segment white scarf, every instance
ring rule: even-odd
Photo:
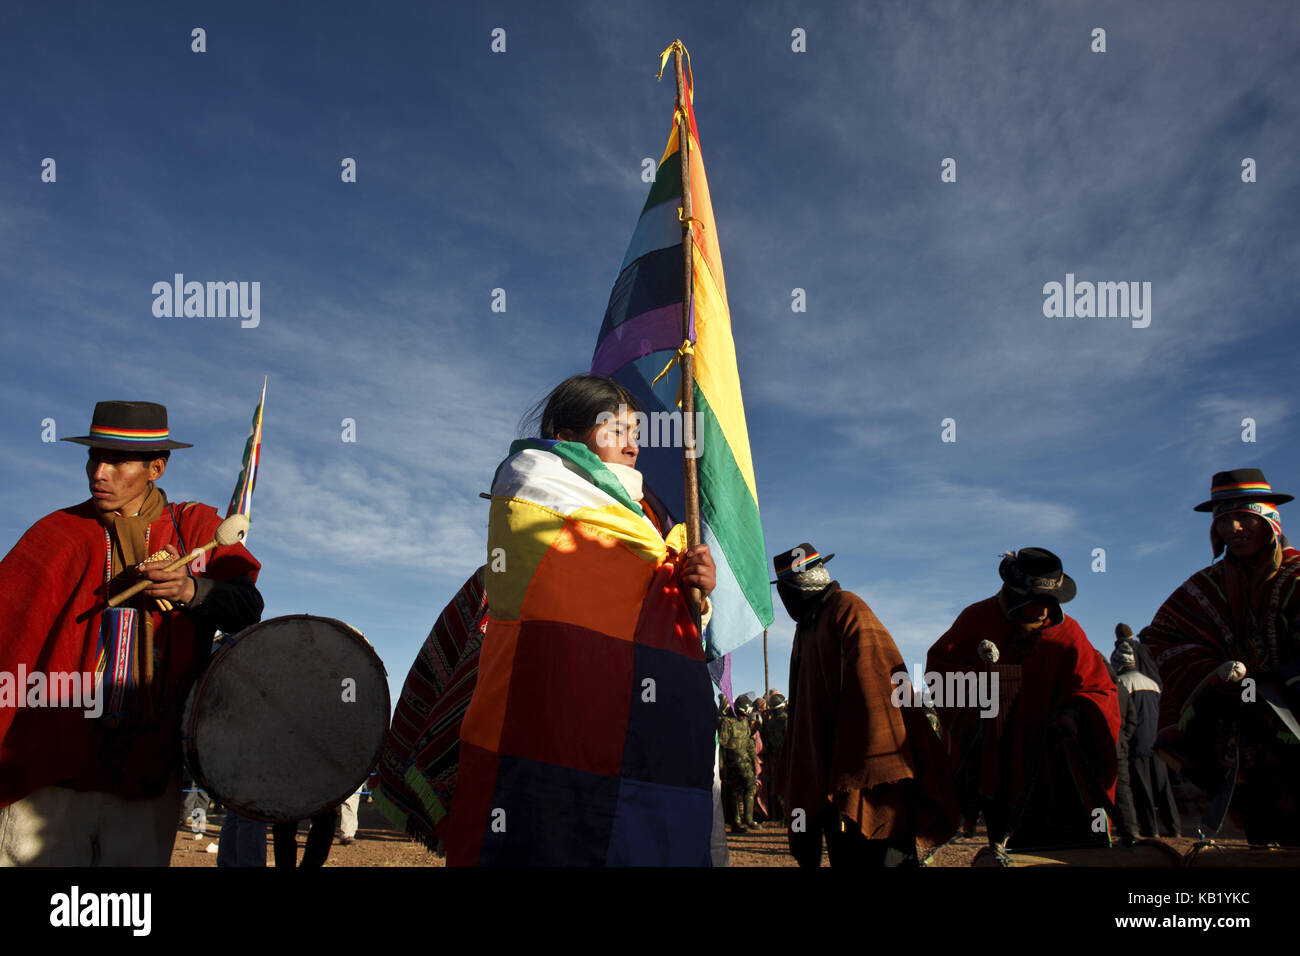
[[[610,463],[606,462],[605,466],[617,477],[633,501],[638,502],[642,501],[644,497],[643,484],[643,475],[633,467],[617,463]]]

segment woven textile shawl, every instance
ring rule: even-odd
[[[479,568],[462,586],[435,622],[406,678],[379,761],[379,787],[375,797],[377,807],[401,830],[423,841],[431,849],[438,849],[458,772],[461,725],[475,686],[486,611],[483,568]]]

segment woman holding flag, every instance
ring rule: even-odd
[[[572,377],[552,392],[541,418],[540,438],[517,441],[494,475],[486,572],[488,620],[475,691],[461,729],[460,774],[452,799],[447,847],[449,864],[710,864],[715,759],[714,708],[707,664],[758,636],[773,619],[766,556],[717,235],[693,107],[693,82],[684,46],[676,40],[660,55],[661,73],[674,56],[677,91],[670,135],[609,299],[588,375]],[[657,417],[680,415],[682,449],[652,448],[640,470],[633,416],[646,407]],[[640,481],[643,470],[688,522],[666,531],[664,513]],[[698,616],[682,592],[702,593]],[[699,622],[706,621],[707,647],[702,647]]]
[[[643,486],[635,465],[638,453],[634,396],[615,381],[593,376],[573,376],[552,392],[541,415],[540,438],[516,441],[493,479],[486,577],[488,620],[476,688],[461,730],[460,774],[452,800],[447,847],[449,865],[708,865],[713,814],[714,706],[701,637],[684,594],[692,586],[706,597],[716,584],[713,561],[705,544],[687,550],[682,525],[663,533],[666,516]]]

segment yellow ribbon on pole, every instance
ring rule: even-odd
[[[690,56],[689,52],[680,39],[676,39],[661,53],[661,67],[656,79],[661,80],[669,58],[675,49],[680,48],[684,56],[684,71],[687,77],[689,86],[693,94],[694,87],[693,76],[690,66]]]
[[[665,366],[651,382],[652,387],[660,381],[672,368],[675,364],[679,364],[685,355],[693,355],[693,343],[687,338],[678,348]],[[677,407],[682,407],[682,392],[680,379],[675,403]]]

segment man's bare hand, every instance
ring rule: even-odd
[[[181,555],[174,545],[168,544],[165,549],[168,553],[168,557],[157,561],[139,565],[137,569],[140,577],[153,582],[142,591],[147,597],[183,604],[193,599],[195,592],[195,585],[185,566],[175,571],[167,571],[163,569]]]

